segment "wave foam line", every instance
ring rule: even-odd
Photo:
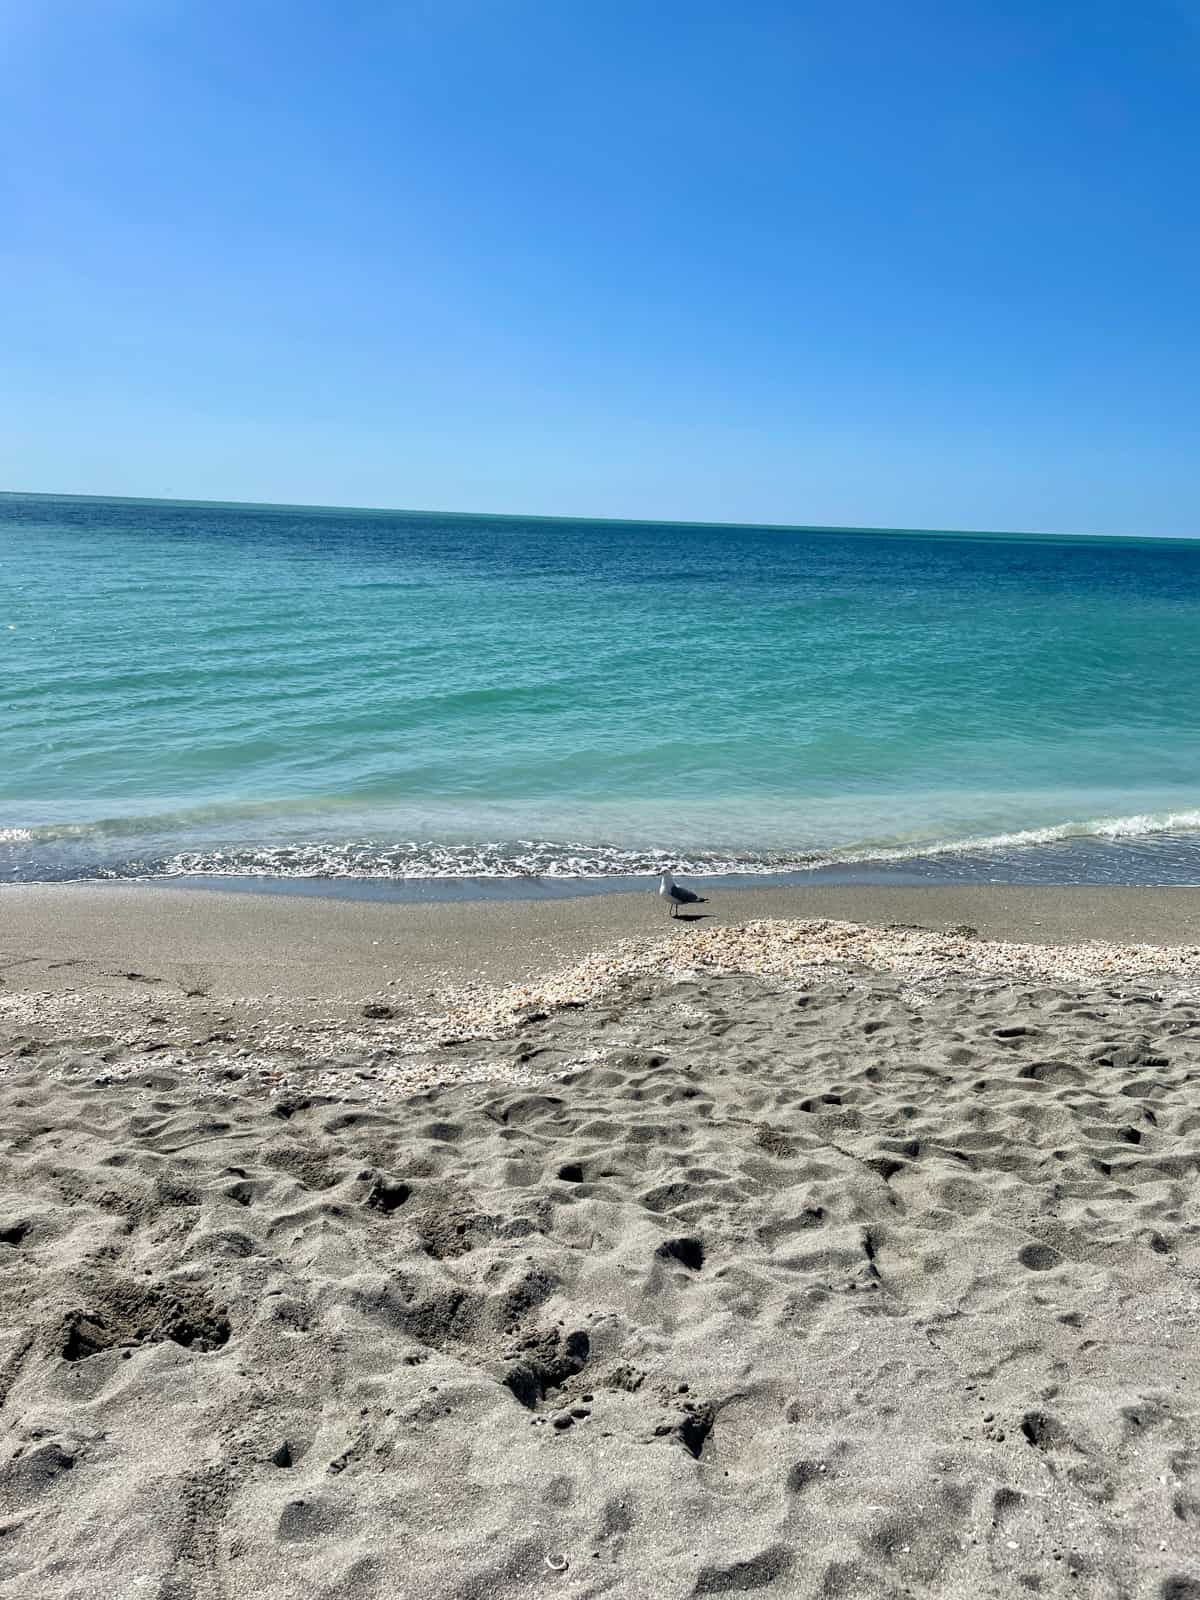
[[[861,846],[848,851],[831,851],[827,862],[831,865],[851,861],[892,861],[950,854],[984,854],[1090,838],[1121,840],[1200,831],[1200,809],[1182,812],[1101,818],[948,841],[881,848]]]
[[[524,841],[513,844],[451,845],[410,842],[395,845],[307,843],[290,847],[178,852],[154,864],[141,864],[137,875],[172,877],[198,875],[400,879],[519,878],[575,879],[657,875],[665,867],[695,877],[738,875],[759,876],[812,871],[820,868],[949,856],[991,855],[1083,839],[1133,840],[1200,831],[1199,811],[1112,817],[954,840],[906,844],[902,846],[864,845],[820,852],[635,850],[602,845]],[[102,875],[128,875],[120,868],[111,868]]]
[[[823,850],[639,849],[596,843],[526,840],[456,844],[427,841],[302,841],[286,846],[237,846],[180,850],[161,854],[152,847],[144,854],[116,861],[99,856],[89,860],[86,830],[73,828],[56,834],[68,846],[68,858],[53,859],[51,830],[20,828],[0,829],[0,845],[22,876],[40,876],[39,860],[59,878],[173,878],[189,876],[263,876],[326,879],[591,879],[655,875],[666,867],[692,877],[759,876],[809,872],[822,868],[956,856],[991,856],[1089,839],[1118,842],[1200,832],[1200,810],[1098,818],[958,839],[867,842]]]
[[[569,879],[656,875],[666,868],[693,876],[717,876],[740,872],[762,874],[803,870],[814,862],[811,856],[629,850],[608,846],[544,843],[510,846],[494,844],[452,846],[410,843],[399,845],[334,845],[316,843],[295,846],[237,851],[179,852],[155,865],[151,876],[212,875],[398,879],[402,880],[480,878],[513,879],[558,878]]]

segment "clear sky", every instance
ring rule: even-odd
[[[631,517],[1200,535],[1200,0],[822,0],[27,0],[6,0],[0,25],[0,362],[0,488]]]

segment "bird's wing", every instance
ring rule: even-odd
[[[672,895],[681,903],[698,903],[702,898],[694,892],[676,885],[672,891]]]

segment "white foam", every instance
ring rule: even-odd
[[[1088,838],[1127,839],[1200,831],[1200,810],[1173,813],[1136,815],[1072,821],[1044,827],[888,848],[858,847],[848,851],[831,851],[822,864],[844,863],[849,860],[893,861],[951,854],[986,854]]]
[[[140,875],[179,877],[201,875],[400,880],[529,879],[573,880],[656,875],[666,865],[687,876],[778,875],[843,866],[907,861],[944,856],[992,855],[1084,839],[1129,840],[1200,831],[1200,810],[1071,821],[1044,827],[951,839],[857,845],[811,852],[636,849],[599,844],[529,840],[467,844],[408,841],[399,843],[310,841],[286,847],[179,852],[142,868]]]
[[[448,842],[432,840],[310,839],[284,845],[240,844],[174,851],[147,835],[123,858],[112,849],[112,823],[101,824],[93,833],[85,826],[0,829],[0,846],[15,847],[19,877],[39,877],[36,855],[63,841],[68,855],[47,858],[51,877],[136,878],[203,876],[397,880],[528,879],[571,881],[658,875],[665,865],[687,877],[772,876],[946,857],[992,857],[1089,840],[1119,843],[1200,833],[1200,808],[1075,819],[1037,827],[959,836],[862,839],[856,843],[803,849],[637,848],[607,843],[536,839]]]

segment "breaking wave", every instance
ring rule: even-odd
[[[1091,841],[1116,847],[1200,833],[1200,809],[1069,821],[1056,825],[937,840],[868,841],[836,848],[790,850],[633,848],[607,844],[534,840],[475,843],[448,843],[431,841],[315,840],[275,845],[230,843],[219,847],[164,848],[163,836],[134,843],[134,828],[106,822],[94,828],[10,828],[0,831],[0,881],[142,879],[199,877],[370,880],[589,880],[650,876],[666,868],[691,877],[774,876],[948,858],[1019,859],[1024,852]]]

